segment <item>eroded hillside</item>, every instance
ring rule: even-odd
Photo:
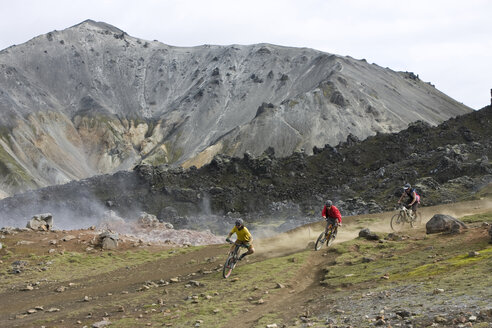
[[[217,46],[207,45],[189,48],[172,47],[156,41],[147,41],[132,37],[115,27],[101,22],[86,21],[63,31],[54,31],[0,52],[0,190],[4,197],[18,192],[128,169],[139,163],[158,165],[168,163],[200,166],[207,163],[218,153],[241,157],[245,150],[258,157],[268,147],[275,148],[277,156],[285,156],[304,148],[309,154],[314,146],[335,145],[351,134],[363,139],[376,133],[398,131],[418,119],[433,125],[471,110],[451,99],[412,73],[395,72],[361,60],[325,53],[311,49],[282,47],[268,44]]]

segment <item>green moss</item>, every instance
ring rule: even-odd
[[[288,104],[291,108],[299,104],[299,102],[295,100],[290,100]]]
[[[418,267],[412,270],[407,273],[402,273],[401,277],[405,279],[406,278],[412,279],[445,274],[451,273],[463,268],[471,266],[477,262],[486,261],[482,263],[488,263],[492,257],[492,246],[482,250],[478,252],[481,254],[478,256],[459,255],[451,258],[447,260],[435,263],[426,264]]]
[[[26,170],[21,166],[17,162],[3,147],[0,147],[0,176],[4,176],[7,181],[3,183],[14,186],[34,185],[32,178]]]
[[[465,216],[459,219],[465,223],[485,222],[492,222],[492,212],[488,212],[486,213],[474,215]]]
[[[168,161],[169,163],[173,163],[179,160],[182,156],[184,152],[182,148],[177,147],[176,149],[171,142],[166,142],[165,145],[168,152]],[[179,139],[179,136],[176,138]]]

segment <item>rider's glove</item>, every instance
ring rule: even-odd
[[[226,238],[226,242],[230,242],[229,243],[232,241],[228,238]]]

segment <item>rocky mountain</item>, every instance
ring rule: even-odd
[[[451,117],[469,112],[469,108],[453,100],[409,72],[397,72],[348,57],[343,57],[305,48],[291,48],[267,44],[218,46],[206,45],[189,48],[172,47],[157,41],[147,41],[132,37],[114,26],[89,20],[62,31],[54,31],[0,51],[0,192],[5,196],[28,189],[63,183],[96,175],[130,169],[140,163],[159,165],[165,163],[199,167],[219,153],[240,157],[246,150],[256,156],[272,146],[278,156],[286,156],[301,149],[311,152],[314,146],[335,145],[351,134],[363,139],[376,133],[398,131],[417,119],[435,125]]]
[[[450,119],[435,127],[421,121],[413,123],[400,133],[378,134],[361,141],[352,135],[334,147],[327,145],[322,148],[314,148],[314,155],[298,152],[286,157],[277,157],[272,147],[256,158],[247,152],[242,158],[216,154],[211,163],[198,168],[173,168],[166,164],[158,166],[138,165],[131,171],[121,171],[113,175],[103,175],[58,186],[51,186],[0,200],[0,219],[4,225],[19,226],[34,214],[51,212],[58,222],[70,222],[72,227],[85,227],[96,224],[109,209],[125,218],[137,218],[141,210],[154,215],[160,220],[172,223],[177,228],[210,229],[215,233],[224,233],[238,216],[246,219],[251,226],[267,224],[271,227],[278,223],[278,229],[284,231],[307,222],[318,220],[324,199],[332,199],[344,216],[392,210],[402,192],[403,183],[410,182],[422,197],[423,206],[480,198],[482,194],[491,192],[492,170],[490,159],[492,155],[492,106],[481,110]]]

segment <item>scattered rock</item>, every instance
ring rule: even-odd
[[[98,328],[105,327],[111,325],[111,322],[107,320],[104,320],[93,324],[92,327],[93,328]]]
[[[62,240],[63,241],[65,242],[68,241],[72,240],[76,238],[74,235],[67,235],[63,237]]]
[[[367,228],[365,228],[359,231],[359,237],[364,238],[368,240],[379,240],[379,236],[376,234],[372,232]]]
[[[441,316],[435,316],[434,318],[434,322],[437,323],[443,323],[447,322],[446,318],[445,318]]]
[[[280,288],[281,289],[286,287],[282,284],[277,282],[276,285],[275,289],[276,288]]]
[[[66,287],[65,286],[62,286],[58,287],[55,291],[60,293],[65,291],[66,289]]]
[[[25,287],[20,290],[22,291],[30,291],[34,290],[34,287],[32,285],[29,285],[25,286]]]

